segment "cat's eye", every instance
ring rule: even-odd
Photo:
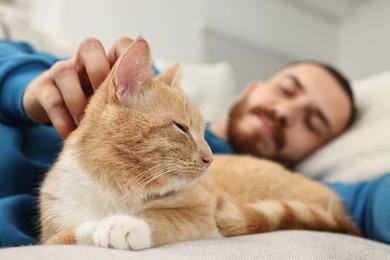
[[[176,122],[174,122],[174,125],[179,129],[185,133],[188,133],[188,127],[183,124]]]

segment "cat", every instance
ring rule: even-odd
[[[213,155],[204,138],[205,123],[197,107],[178,87],[180,65],[176,64],[153,78],[150,49],[146,40],[140,37],[132,43],[115,65],[108,76],[90,100],[81,124],[67,139],[57,160],[46,176],[40,190],[40,214],[41,242],[47,244],[80,244],[128,250],[138,250],[188,240],[235,236],[284,229],[305,229],[329,231],[360,235],[359,230],[346,212],[338,195],[324,185],[292,172],[277,163],[244,155]]]

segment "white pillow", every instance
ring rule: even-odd
[[[388,71],[354,82],[353,87],[355,95],[358,112],[356,121],[350,129],[338,138],[316,152],[306,160],[299,165],[296,170],[306,175],[317,179],[335,181],[353,182],[358,180],[371,179],[386,172],[390,172],[390,71]]]
[[[32,27],[29,21],[24,13],[17,10],[11,7],[0,5],[0,38],[7,39],[26,41],[33,45],[33,46],[39,50],[43,50],[58,56],[67,57],[73,55],[77,49],[76,48],[77,46],[73,45],[66,41],[43,32],[36,28]]]
[[[180,84],[182,89],[200,108],[206,120],[211,121],[225,115],[228,111],[232,103],[236,96],[235,87],[235,81],[232,66],[226,62],[219,62],[217,63],[181,63],[181,77]],[[173,64],[173,62],[160,60],[158,59],[154,61],[155,66],[161,71]]]

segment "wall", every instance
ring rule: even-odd
[[[338,51],[339,61],[338,63],[351,78],[360,78],[386,70],[390,70],[390,1],[386,0],[375,0],[366,2],[357,7],[353,14],[340,25],[338,29],[339,47]]]
[[[115,0],[105,1],[85,0],[81,1],[71,0],[34,0],[38,2],[45,3],[51,8],[40,8],[32,17],[33,22],[42,29],[49,31],[74,42],[78,42],[89,35],[101,39],[107,47],[119,36],[126,35],[134,37],[141,34],[148,38],[156,56],[167,59],[196,62],[202,61],[202,54],[201,35],[199,31],[199,24],[204,23],[209,24],[254,42],[297,58],[309,58],[335,62],[337,51],[337,33],[334,25],[312,15],[294,6],[289,1],[271,0],[179,0]],[[41,22],[44,16],[47,17],[45,23]]]
[[[136,36],[142,34],[150,41],[155,56],[163,59],[196,62],[202,61],[202,40],[200,30],[200,24],[208,24],[254,43],[297,59],[316,59],[329,62],[339,67],[351,78],[360,78],[390,68],[390,25],[390,0],[377,0],[365,1],[351,9],[348,16],[336,22],[316,16],[308,10],[294,6],[294,2],[285,0],[169,0],[82,0],[33,0],[32,5],[31,21],[38,28],[77,44],[83,38],[90,36],[100,38],[107,47],[118,37],[122,35]]]

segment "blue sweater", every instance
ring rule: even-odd
[[[22,104],[22,97],[25,88],[31,80],[48,68],[60,59],[46,53],[38,52],[29,45],[25,43],[0,40],[0,247],[34,244],[38,242],[38,223],[37,198],[39,185],[43,178],[44,174],[52,164],[62,145],[61,140],[52,126],[35,124],[26,116]],[[390,196],[390,181],[390,174],[371,182],[363,182],[353,185],[347,185],[339,183],[327,184],[342,196],[347,208],[366,236],[372,239],[390,243],[390,206],[389,202]],[[214,153],[235,153],[231,146],[206,129],[205,137]]]
[[[61,140],[52,126],[34,124],[25,114],[22,104],[22,96],[25,88],[30,81],[59,59],[45,53],[38,53],[28,44],[17,42],[0,41],[0,247],[37,243],[37,188],[45,173],[53,162],[61,147]]]

